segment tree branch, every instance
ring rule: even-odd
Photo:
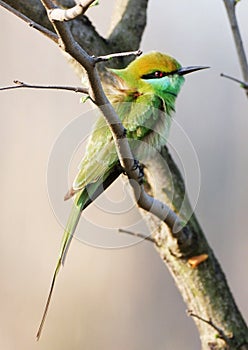
[[[213,323],[211,319],[207,320],[196,314],[195,314],[190,310],[189,309],[188,314],[189,316],[194,317],[203,322],[207,324],[213,328],[217,333],[219,338],[223,339],[228,346],[232,346],[231,341],[230,341],[233,335],[231,333],[229,336],[224,333],[222,329],[218,327]]]
[[[113,52],[118,52],[122,47],[121,51],[135,50],[139,48],[141,40],[146,24],[147,17],[146,16],[147,11],[148,0],[142,0],[138,1],[134,0],[117,0],[115,6],[115,10],[113,14],[108,41],[111,46]],[[130,62],[126,60],[122,63],[125,65]],[[122,67],[119,61],[118,66]]]
[[[89,55],[95,54],[96,56],[113,52],[104,38],[100,36],[88,18],[83,15],[73,21],[68,22],[68,26],[72,36],[73,36],[79,45],[85,48]],[[31,0],[27,2],[26,0],[0,0],[0,5],[7,9],[14,14],[21,18],[25,16],[27,23],[34,23],[36,24],[35,28],[40,27],[41,34],[47,31],[55,33],[55,31],[49,20],[46,12],[40,0]],[[81,78],[84,73],[83,68],[68,55],[65,56],[74,69],[77,75]],[[65,7],[72,6],[74,5],[74,1],[56,1]],[[99,69],[103,71],[103,66],[99,65]]]
[[[139,56],[143,53],[142,52],[140,49],[136,51],[123,52],[110,54],[109,55],[99,56],[95,58],[95,62],[97,63],[102,62],[106,62],[113,59],[113,58],[128,57],[133,55],[135,56]]]
[[[236,82],[240,84],[240,85],[243,89],[247,89],[248,91],[248,83],[246,83],[234,77],[232,77],[223,73],[221,73],[220,76]]]
[[[144,234],[130,231],[128,230],[122,229],[117,230],[121,233],[125,233],[135,237],[142,238],[144,240],[146,240],[154,244],[156,244],[156,240],[153,238],[149,236],[145,236]]]
[[[41,89],[59,90],[72,91],[76,93],[80,93],[84,94],[89,95],[89,89],[87,88],[70,86],[52,85],[43,85],[27,84],[27,83],[16,80],[14,80],[14,85],[0,88],[0,91],[7,90],[11,90],[21,88]]]
[[[67,21],[72,20],[84,14],[87,10],[95,1],[96,0],[88,0],[82,1],[84,0],[78,0],[76,4],[72,7],[66,10],[58,8],[53,10],[51,14],[50,12],[50,16],[51,20],[56,21],[54,20],[61,21]]]
[[[189,256],[207,254],[209,258],[195,268],[190,267],[189,259],[182,256],[180,244],[172,237],[165,226],[160,224],[150,216],[146,220],[147,214],[144,217],[157,243],[155,247],[166,264],[171,273],[180,292],[189,310],[205,319],[211,319],[213,323],[219,327],[226,334],[234,334],[230,341],[233,346],[229,348],[222,339],[216,338],[216,333],[214,329],[205,325],[198,319],[194,319],[199,332],[202,343],[202,350],[217,349],[222,350],[233,349],[239,349],[242,343],[247,345],[244,349],[248,349],[248,332],[246,324],[234,300],[221,267],[208,243],[194,214],[193,214],[188,222],[187,227],[195,240],[195,245],[192,243],[189,248],[193,249]],[[179,213],[185,196],[185,190],[184,181],[177,167],[169,153],[167,147],[164,147],[161,152],[162,160],[167,166],[160,164],[158,159],[151,159],[148,170],[152,173],[148,179],[151,189],[156,188],[156,198],[167,203],[170,201],[170,207],[174,212]],[[174,190],[173,198],[168,199],[168,191]],[[193,213],[189,203],[186,206],[189,213]]]
[[[82,15],[76,19],[68,23],[69,28],[74,38],[81,47],[83,47],[88,54],[97,56],[106,55],[116,52],[120,52],[137,50],[146,24],[146,9],[148,0],[119,0],[119,6],[123,3],[123,10],[124,20],[118,24],[115,23],[115,28],[111,30],[108,38],[104,38],[99,34],[86,16]],[[27,18],[26,22],[36,24],[35,28],[39,26],[39,30],[44,34],[47,30],[54,33],[54,29],[49,20],[46,11],[39,0],[10,0],[0,0],[0,5],[19,17],[24,16]],[[111,62],[111,68],[117,68],[124,67],[132,60],[129,56],[117,58]],[[66,57],[75,70],[77,75],[81,78],[84,73],[84,69],[68,55]],[[75,4],[73,0],[57,0],[56,3],[64,8],[72,8]],[[98,69],[100,73],[106,75],[106,68],[108,63],[98,65]],[[125,40],[128,36],[129,40]]]
[[[242,73],[243,79],[246,84],[248,83],[248,63],[245,51],[243,44],[241,35],[236,15],[236,7],[237,1],[235,0],[223,0],[225,5],[230,24],[233,35],[236,48]],[[248,98],[248,91],[246,91],[247,96]]]
[[[57,35],[47,28],[35,22],[28,17],[17,9],[8,4],[1,0],[0,1],[0,5],[21,19],[25,22],[31,27],[38,30],[40,32],[52,40],[56,43],[58,38]]]

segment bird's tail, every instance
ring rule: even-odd
[[[81,207],[74,204],[66,227],[64,233],[61,244],[61,248],[59,254],[59,255],[53,276],[49,292],[44,311],[42,317],[40,325],[38,331],[36,335],[37,340],[39,340],[44,325],[48,310],[50,304],[53,291],[55,284],[56,278],[59,272],[60,268],[64,263],[67,252],[71,241],[75,231],[80,218],[82,212]]]
[[[44,325],[51,299],[55,284],[56,278],[59,272],[61,265],[64,265],[65,259],[72,239],[79,221],[82,211],[98,197],[111,183],[115,181],[122,171],[120,167],[116,166],[108,171],[103,177],[94,183],[89,184],[85,188],[75,195],[75,199],[64,233],[61,244],[59,255],[53,276],[47,300],[38,331],[36,335],[37,340],[39,340]]]

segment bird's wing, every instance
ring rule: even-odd
[[[80,164],[78,173],[74,181],[73,185],[73,189],[77,191],[78,190],[83,188],[89,184],[97,181],[111,168],[117,163],[118,159],[112,135],[102,115],[97,121],[95,125],[87,146],[85,155]]]
[[[86,153],[80,164],[78,173],[73,184],[73,190],[77,191],[83,188],[89,184],[97,181],[117,163],[118,159],[112,135],[102,115],[97,121],[95,125],[87,146]],[[162,100],[157,96],[150,94],[145,94],[138,97],[136,101],[116,103],[113,105],[123,124],[127,131],[128,138],[133,139],[143,139],[146,135],[152,131],[160,115],[162,107]]]
[[[122,122],[128,133],[131,137],[139,139],[143,138],[147,132],[150,132],[160,116],[160,114],[163,109],[163,103],[161,99],[157,96],[151,93],[143,94],[137,97],[135,102],[130,102],[120,103],[118,106],[119,115],[123,115]]]
[[[154,94],[147,94],[149,93],[137,97],[137,103],[130,103],[129,111],[125,104],[121,104],[120,108],[124,109],[122,112],[125,116],[122,123],[127,130],[127,135],[132,152],[135,158],[142,163],[144,163],[158,151],[160,151],[162,145],[166,144],[171,123],[171,119],[169,115],[166,114],[163,100],[158,96]],[[128,113],[124,110],[128,110]]]

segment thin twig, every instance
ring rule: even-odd
[[[30,84],[16,80],[13,81],[15,85],[4,87],[0,88],[0,91],[7,90],[9,90],[21,88],[42,89],[59,90],[71,91],[76,93],[80,93],[89,95],[89,89],[87,88],[70,86],[56,85],[38,85]]]
[[[20,12],[4,2],[0,0],[0,5],[24,21],[31,27],[37,30],[56,43],[58,43],[58,36],[54,33],[48,29],[33,21],[29,18]]]
[[[226,335],[223,330],[218,327],[213,323],[211,319],[207,320],[196,314],[195,314],[190,310],[188,310],[188,315],[192,317],[196,318],[203,322],[207,324],[217,331],[218,335],[219,338],[224,340],[225,341],[227,345],[229,345],[231,341],[231,338]]]
[[[221,73],[220,76],[231,80],[236,82],[240,84],[242,88],[247,89],[248,89],[248,83],[246,83],[234,77],[227,75],[223,73]]]
[[[114,53],[107,55],[95,57],[96,56],[91,56],[94,58],[95,62],[95,63],[104,62],[112,59],[115,58],[125,57],[133,55],[136,56],[140,56],[142,54],[142,50],[139,49],[135,51],[122,52],[118,53]]]
[[[64,10],[59,8],[51,9],[49,12],[49,16],[52,21],[60,21],[60,22],[72,20],[85,13],[88,9],[96,0],[85,0],[87,1],[80,0],[76,0],[77,4],[71,8]]]
[[[154,240],[153,238],[149,236],[145,236],[144,234],[140,233],[138,233],[130,231],[123,229],[119,229],[118,230],[120,233],[124,233],[134,236],[134,237],[138,237],[151,242],[156,244],[155,238]]]
[[[28,21],[30,22],[27,22],[30,27],[33,28],[37,30],[56,43],[58,43],[58,36],[54,33],[46,28],[37,23],[33,21]]]

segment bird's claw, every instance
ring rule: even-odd
[[[139,170],[139,172],[138,181],[140,185],[143,184],[144,180],[144,168],[142,164],[138,163],[138,166],[137,166]]]
[[[138,180],[139,184],[142,184],[143,183],[144,175],[144,169],[143,165],[142,165],[135,159],[134,158],[134,163],[131,170],[134,171],[138,169],[139,171]],[[127,172],[124,167],[121,166],[119,162],[118,167],[120,167],[123,174],[128,176]]]
[[[134,158],[134,163],[132,167],[133,172],[134,171],[138,169],[140,165],[139,166],[139,162],[135,159]]]
[[[140,185],[143,184],[144,174],[144,169],[143,165],[139,163],[140,162],[135,159],[134,160],[134,163],[132,169],[134,171],[138,169],[139,170],[138,181]]]

